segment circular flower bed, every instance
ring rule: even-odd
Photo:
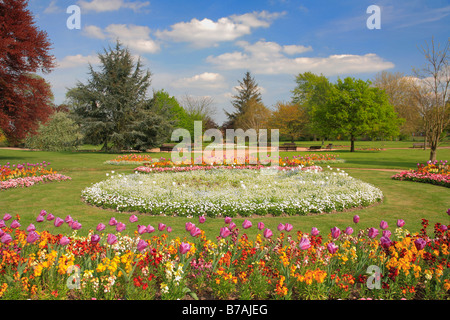
[[[309,213],[317,213],[337,211],[374,204],[381,201],[383,197],[382,192],[374,186],[353,178],[343,171],[329,170],[323,172],[321,167],[313,167],[313,169],[297,168],[269,168],[253,169],[230,167],[228,168],[213,168],[209,170],[196,170],[180,172],[153,172],[149,174],[111,175],[105,180],[83,190],[81,195],[87,203],[120,211],[136,211],[157,215],[161,214],[179,216],[231,216],[269,215],[279,216],[283,214],[292,215],[305,215]]]

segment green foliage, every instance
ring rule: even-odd
[[[73,119],[65,112],[55,112],[50,117],[46,124],[40,124],[36,135],[29,135],[26,140],[25,145],[28,148],[49,151],[68,151],[76,149],[81,144],[82,138],[79,127]]]

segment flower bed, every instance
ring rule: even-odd
[[[353,178],[339,169],[323,171],[321,167],[306,168],[252,168],[233,166],[198,170],[193,167],[178,173],[157,172],[162,169],[154,169],[151,174],[136,173],[128,175],[112,175],[107,179],[83,190],[82,197],[90,204],[120,211],[136,211],[157,215],[196,216],[205,215],[213,217],[222,215],[231,216],[269,215],[279,216],[283,214],[296,215],[337,211],[369,205],[382,201],[383,193],[376,187]],[[169,170],[184,170],[178,167]]]
[[[29,187],[39,183],[70,180],[71,178],[58,173],[52,169],[46,167],[51,164],[44,161],[42,163],[30,164],[31,163],[23,164],[12,164],[8,163],[5,165],[0,166],[0,190],[4,190],[12,188],[25,187]]]
[[[391,177],[392,179],[404,181],[411,181],[427,183],[433,184],[446,187],[450,187],[450,167],[447,163],[447,161],[435,161],[433,162],[429,161],[425,164],[417,164],[417,169],[415,170],[404,171]]]
[[[116,165],[127,165],[132,164],[137,165],[135,164],[142,163],[151,162],[153,161],[152,157],[148,155],[134,154],[127,154],[129,155],[125,155],[119,156],[112,160],[106,161],[105,164]]]
[[[422,230],[414,235],[405,228],[405,221],[399,219],[392,229],[384,220],[377,226],[356,231],[358,216],[344,230],[334,227],[328,233],[313,227],[310,232],[294,230],[290,223],[280,223],[276,230],[271,230],[261,222],[246,220],[239,227],[227,216],[221,229],[217,231],[216,240],[209,240],[201,228],[209,221],[204,217],[199,218],[197,226],[192,222],[186,222],[185,236],[169,239],[170,227],[160,223],[156,227],[140,225],[137,216],[131,216],[126,224],[113,218],[100,224],[84,238],[75,234],[83,226],[69,215],[64,220],[42,210],[35,223],[23,228],[18,215],[14,219],[7,213],[0,222],[0,298],[5,299],[144,299],[232,299],[356,299],[450,299],[449,258],[450,233],[447,225],[437,223],[432,231],[428,230],[428,220],[422,219]],[[72,235],[52,234],[46,230],[50,228],[60,228],[64,223],[74,230]],[[244,232],[250,228],[259,228],[254,240],[249,239]],[[120,233],[126,228],[134,231],[134,236],[125,236]]]

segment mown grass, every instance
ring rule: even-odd
[[[395,173],[387,170],[415,168],[416,164],[427,160],[429,151],[416,149],[390,149],[383,151],[358,151],[353,153],[343,150],[322,153],[336,153],[346,162],[329,166],[343,169],[353,176],[377,186],[384,192],[385,198],[382,204],[360,210],[320,215],[284,217],[251,217],[254,227],[245,231],[251,238],[257,234],[256,224],[261,221],[276,233],[276,228],[279,223],[291,223],[295,230],[309,232],[314,225],[326,235],[334,225],[344,229],[349,225],[353,225],[352,218],[357,213],[361,218],[360,223],[354,229],[370,227],[378,227],[381,220],[387,221],[392,230],[398,218],[406,220],[406,228],[411,231],[419,231],[422,217],[428,219],[431,224],[438,222],[449,224],[450,218],[445,212],[450,206],[449,188],[419,183],[395,181],[389,178]],[[81,198],[81,190],[90,185],[106,178],[106,174],[113,170],[124,174],[133,172],[134,165],[121,166],[105,165],[104,162],[115,158],[119,154],[108,154],[97,152],[49,152],[0,149],[0,164],[11,163],[33,163],[45,161],[50,162],[53,169],[72,178],[71,181],[43,184],[28,188],[7,190],[0,192],[0,217],[5,213],[21,215],[21,223],[24,227],[33,222],[42,208],[62,218],[70,215],[84,226],[78,233],[85,235],[100,222],[106,224],[113,215],[117,220],[127,223],[127,228],[124,233],[132,234],[137,225],[128,223],[129,213],[120,213],[91,206],[84,203]],[[155,228],[160,221],[172,227],[173,231],[170,236],[187,236],[184,227],[187,220],[199,224],[197,219],[188,220],[187,218],[140,215],[137,224],[147,225],[152,224]],[[206,223],[200,226],[205,231],[208,238],[213,238],[219,235],[219,230],[224,224],[222,219],[208,218]],[[446,160],[450,158],[450,149],[439,149],[438,159]],[[283,152],[279,155],[283,157],[303,154],[308,154],[312,152]],[[169,153],[151,153],[152,158],[169,157]],[[57,232],[72,233],[66,224]],[[241,230],[242,218],[234,218],[235,222]],[[387,171],[367,170],[378,169]]]

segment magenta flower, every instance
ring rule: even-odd
[[[41,216],[45,216],[47,214],[46,210],[41,210],[39,214]]]
[[[13,220],[13,221],[10,226],[11,228],[15,229],[20,227],[21,225],[17,220]]]
[[[5,214],[3,218],[4,221],[7,221],[11,219],[12,217],[9,213],[5,213]]]
[[[131,215],[133,216],[130,216],[129,220],[132,224],[133,223],[138,221],[138,219],[136,215]]]
[[[398,219],[397,222],[397,227],[401,228],[402,227],[405,225],[405,221],[402,219]]]
[[[0,220],[0,228],[2,228],[6,227],[6,225],[4,221],[5,220]]]
[[[337,246],[332,242],[327,245],[327,249],[330,254],[333,254],[337,252],[338,248],[338,246]]]
[[[281,223],[279,223],[278,227],[277,225],[277,230],[280,231],[286,230],[285,229],[285,225]]]
[[[172,227],[170,226],[167,227],[167,232],[170,233],[172,232]]]
[[[96,234],[93,234],[91,237],[91,243],[96,244],[100,241],[100,236]]]
[[[385,221],[381,221],[380,224],[380,228],[383,229],[383,230],[388,228],[388,223]]]
[[[82,225],[82,224],[77,221],[73,221],[75,222],[72,222],[71,228],[74,230],[78,230],[81,229]]]
[[[425,240],[421,238],[417,238],[414,242],[414,244],[417,250],[423,250],[425,248],[426,242]]]
[[[263,230],[265,226],[263,222],[259,222],[257,226],[257,227],[259,230]]]
[[[179,250],[180,254],[186,254],[191,249],[191,245],[189,243],[185,243],[183,241],[180,245]]]
[[[380,239],[380,245],[384,248],[388,248],[392,243],[392,242],[389,238],[389,237],[382,236]]]
[[[244,220],[243,224],[242,225],[244,229],[248,229],[248,228],[252,227],[252,225],[251,221],[247,220]]]
[[[303,236],[299,243],[299,248],[302,250],[308,250],[311,246],[309,239],[308,239],[304,237]]]
[[[383,230],[382,232],[382,236],[385,237],[390,238],[392,234],[391,231],[387,230]]]
[[[73,218],[69,215],[67,215],[64,221],[69,224],[70,223],[74,222],[73,221]]]
[[[137,227],[138,232],[140,235],[146,232],[147,232],[147,227],[143,225],[138,225],[138,229]]]
[[[65,236],[63,236],[60,240],[60,244],[61,246],[65,246],[69,244],[70,243],[70,239]]]
[[[236,224],[233,222],[232,221],[229,225],[229,229],[232,230],[236,227]]]
[[[346,228],[345,232],[347,235],[351,235],[354,231],[350,226]]]
[[[125,230],[126,229],[126,225],[124,223],[120,222],[118,222],[116,226],[116,230],[117,232],[121,232]]]
[[[263,236],[266,238],[270,238],[273,234],[273,232],[268,228],[266,228],[263,233]]]
[[[341,231],[338,227],[334,227],[332,228],[331,229],[331,234],[334,239],[336,239],[340,236],[341,232]]]
[[[319,234],[319,230],[315,227],[312,227],[311,231],[311,235],[316,236],[320,235]]]
[[[223,239],[224,238],[228,237],[231,233],[231,231],[226,227],[222,227],[220,230],[220,235]]]
[[[108,234],[107,237],[107,243],[110,245],[114,245],[118,241],[116,236],[113,234]]]
[[[101,223],[99,223],[96,228],[97,231],[100,232],[102,231],[106,228],[105,224]]]
[[[166,227],[166,225],[162,223],[159,223],[158,225],[158,229],[159,231],[163,231]]]
[[[38,240],[40,236],[34,231],[32,231],[28,233],[27,240],[26,238],[27,243],[33,243],[37,240]]]
[[[4,233],[1,238],[0,241],[4,244],[10,244],[8,243],[12,242],[12,238],[10,234],[6,233]]]
[[[118,225],[116,224],[118,223],[117,220],[114,218],[116,217],[111,217],[109,221],[109,225],[112,226]]]
[[[207,218],[203,215],[199,217],[199,223],[202,223],[200,224],[205,223],[206,219]]]
[[[285,231],[289,232],[292,231],[293,227],[290,223],[286,223],[285,226]]]
[[[29,232],[35,231],[36,229],[34,225],[34,224],[31,223],[27,228],[26,231]]]
[[[155,231],[155,228],[153,226],[149,225],[147,227],[147,233],[151,233]]]
[[[185,230],[188,231],[190,231],[194,226],[195,228],[195,224],[194,224],[190,222],[186,222],[185,226]]]
[[[442,225],[441,224],[440,229],[445,232],[446,230],[447,232],[448,228],[446,225]]]
[[[146,241],[142,239],[138,242],[137,248],[141,253],[148,245],[147,241]]]
[[[225,222],[226,224],[230,224],[232,222],[232,218],[230,217],[225,217]]]
[[[450,207],[447,211],[447,214],[450,215]]]
[[[359,222],[360,218],[358,215],[356,215],[353,217],[353,221],[355,224]]]
[[[36,218],[36,222],[43,222],[44,220],[44,216],[40,215]]]
[[[201,234],[201,229],[197,227],[195,227],[191,229],[190,232],[190,233],[192,237],[196,237]]]
[[[369,238],[373,238],[372,239],[376,237],[379,233],[378,229],[372,227],[372,228],[369,229],[368,234]]]
[[[46,219],[48,220],[46,221],[51,221],[56,217],[51,213],[48,214]]]
[[[64,222],[64,220],[58,217],[56,217],[54,222],[54,226],[56,227],[60,227]]]

